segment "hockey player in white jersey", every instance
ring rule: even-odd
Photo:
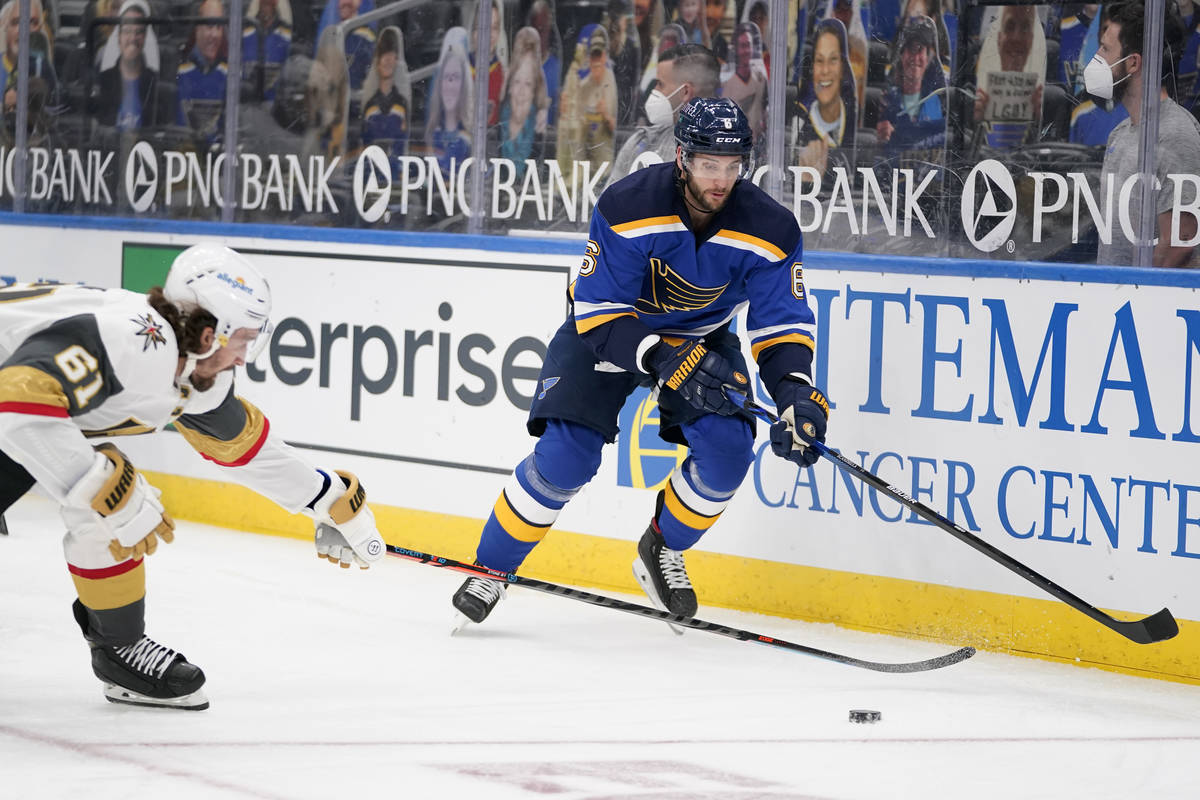
[[[616,439],[618,414],[627,396],[640,384],[657,385],[662,439],[690,446],[689,456],[670,476],[639,544],[633,573],[654,603],[674,615],[694,616],[698,602],[682,557],[716,522],[739,488],[753,459],[754,426],[726,394],[726,387],[748,394],[749,372],[730,321],[745,307],[746,333],[763,382],[783,419],[770,428],[773,452],[806,467],[819,457],[809,442],[824,441],[829,403],[811,379],[814,319],[803,283],[801,231],[791,213],[750,182],[752,133],[744,112],[729,99],[693,98],[680,111],[675,127],[676,161],[643,168],[607,188],[595,206],[580,274],[572,287],[572,312],[550,342],[526,428],[539,442],[508,481],[482,531],[476,562],[494,570],[513,573],[548,532],[563,507],[597,473],[604,444]],[[468,620],[482,623],[503,593],[501,582],[471,576],[455,594],[452,605]]]
[[[160,494],[110,441],[94,446],[96,439],[160,431],[171,422],[199,455],[228,470],[230,480],[246,485],[290,511],[313,518],[318,555],[348,568],[353,562],[364,568],[381,557],[385,549],[358,479],[349,473],[315,468],[273,433],[263,412],[233,393],[233,368],[252,360],[271,337],[269,285],[248,260],[226,247],[199,244],[182,252],[174,261],[164,285],[145,294],[72,285],[17,285],[0,290],[0,514],[37,483],[62,507],[65,558],[77,592],[73,613],[90,647],[93,671],[105,684],[105,696],[113,702],[192,709],[206,709],[203,672],[180,653],[149,638],[144,634],[145,557],[155,552],[159,539],[172,542],[174,525],[159,498]]]

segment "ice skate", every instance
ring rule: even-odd
[[[655,607],[668,613],[689,617],[694,616],[697,610],[697,599],[684,565],[682,552],[673,550],[666,546],[656,521],[652,521],[638,544],[638,556],[633,563],[633,574]],[[683,630],[668,623],[674,633],[681,635]]]
[[[136,643],[119,647],[90,643],[93,672],[105,685],[104,695],[110,702],[133,705],[199,710],[209,708],[208,700],[200,689],[206,679],[201,669],[187,661],[183,655],[143,635]]]
[[[458,633],[469,621],[478,624],[485,620],[499,601],[505,597],[505,585],[502,581],[475,577],[469,577],[454,594],[452,602],[458,612],[451,634]]]
[[[134,643],[126,645],[110,645],[95,641],[89,622],[89,612],[77,599],[72,606],[73,614],[90,648],[93,673],[105,684],[104,695],[110,702],[143,706],[168,707],[190,710],[208,709],[208,700],[200,689],[206,679],[199,667],[187,661],[183,655],[143,635]]]

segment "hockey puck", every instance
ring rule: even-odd
[[[882,720],[882,715],[880,711],[872,710],[853,709],[849,711],[849,721],[855,723],[874,723]]]

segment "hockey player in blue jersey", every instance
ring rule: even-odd
[[[655,605],[674,614],[694,616],[698,603],[682,555],[715,523],[739,487],[753,458],[754,426],[727,397],[725,386],[749,393],[748,370],[730,322],[746,306],[745,327],[759,372],[783,419],[770,431],[774,452],[806,467],[818,459],[808,440],[824,441],[828,404],[811,379],[814,316],[807,303],[802,270],[802,235],[793,215],[750,182],[752,133],[745,114],[729,99],[693,98],[681,109],[675,128],[677,158],[633,173],[604,190],[593,213],[583,263],[572,289],[573,311],[551,341],[527,424],[531,434],[540,437],[532,453],[516,467],[484,527],[476,556],[477,564],[513,573],[550,528],[567,502],[597,473],[604,444],[616,440],[618,413],[628,395],[641,383],[658,386],[661,438],[689,446],[689,456],[671,475],[639,544],[633,572]],[[503,594],[502,582],[471,576],[455,594],[452,603],[469,620],[482,623]]]

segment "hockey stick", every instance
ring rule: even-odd
[[[911,498],[904,492],[820,442],[813,441],[807,444],[822,456],[870,486],[899,502],[923,518],[1070,606],[1135,643],[1150,644],[1169,639],[1177,635],[1179,626],[1167,607],[1143,619],[1128,621],[1119,620],[1101,611],[1069,591],[979,538],[925,505]],[[769,423],[779,422],[778,416],[749,399],[745,394],[727,387],[726,395],[746,412]]]
[[[925,671],[953,665],[973,656],[976,651],[971,647],[965,647],[941,656],[921,661],[906,663],[873,662],[810,647],[743,630],[684,616],[674,615],[664,611],[548,582],[494,570],[388,544],[387,554],[475,576],[503,581],[509,584],[621,611],[731,638],[780,648],[829,661],[879,672],[896,673],[908,673]]]
[[[9,533],[6,521],[5,520],[3,514],[0,514],[0,535],[5,535],[6,537]]]

